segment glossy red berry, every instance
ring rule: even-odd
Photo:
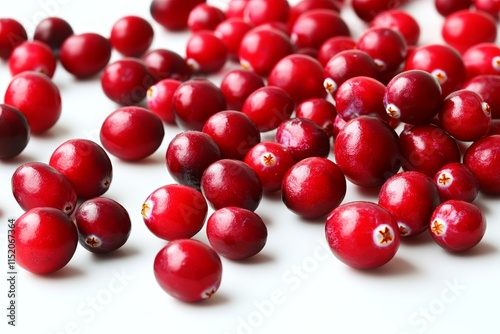
[[[220,39],[211,31],[204,30],[195,32],[188,39],[186,47],[186,61],[187,63],[195,73],[207,74],[216,72],[223,68],[227,60],[228,54],[226,46],[222,40]]]
[[[205,2],[205,0],[153,0],[150,4],[150,13],[153,19],[163,27],[163,28],[174,31],[186,29],[188,26],[188,21],[189,13],[198,5]]]
[[[304,101],[297,105],[296,109],[295,114],[297,118],[304,118],[309,119],[318,125],[323,128],[330,137],[333,136],[333,125],[337,112],[335,105],[328,100],[323,98],[312,98]]]
[[[434,5],[438,13],[444,17],[446,17],[455,12],[462,10],[470,9],[473,3],[473,0],[434,0]]]
[[[7,60],[10,56],[14,48],[28,39],[27,33],[25,29],[21,23],[14,19],[10,18],[0,18],[0,58]]]
[[[26,147],[30,138],[30,128],[27,120],[23,113],[17,109],[7,104],[0,104],[0,159],[9,159],[18,156]]]
[[[36,27],[34,32],[33,39],[44,43],[50,47],[55,54],[58,54],[61,46],[64,41],[70,36],[74,33],[72,26],[65,20],[59,17],[47,17],[39,22]]]
[[[125,57],[140,57],[148,50],[152,43],[154,36],[154,31],[152,25],[145,19],[138,16],[131,15],[122,17],[115,22],[112,26],[109,39],[113,48]]]
[[[485,12],[491,15],[495,20],[499,20],[500,8],[500,1],[496,0],[472,0],[475,9],[478,10]]]
[[[175,92],[182,82],[178,80],[172,79],[162,79],[155,84],[150,87],[147,92],[147,103],[148,109],[155,113],[163,122],[171,124],[175,124],[175,117],[173,109],[173,97]]]
[[[258,26],[265,23],[274,22],[287,22],[290,9],[290,6],[287,0],[249,0],[245,7],[243,11],[243,18],[249,23],[254,26]]]
[[[227,17],[230,18],[243,18],[243,13],[246,6],[249,1],[250,0],[229,0],[225,11]]]
[[[434,177],[434,182],[436,185],[442,202],[452,199],[473,202],[477,196],[479,191],[479,184],[473,172],[464,163],[454,162],[445,165],[437,171]]]
[[[463,54],[463,60],[466,70],[467,79],[473,79],[475,76],[487,74],[500,75],[500,48],[497,44],[491,43],[481,43],[468,48]]]
[[[494,194],[500,194],[500,176],[497,172],[500,167],[500,135],[492,135],[480,139],[471,144],[464,153],[463,162],[475,175],[479,183],[480,190],[485,193]]]
[[[238,61],[239,55],[239,51],[240,45],[246,33],[252,29],[252,26],[241,18],[228,18],[220,23],[215,27],[213,31],[215,36],[216,36],[225,44],[228,54],[228,60]]]
[[[26,41],[17,46],[13,51],[9,59],[9,69],[12,76],[13,76],[26,71],[36,71],[44,74],[51,78],[53,77],[57,65],[56,57],[50,48],[44,43],[37,41]]]
[[[261,76],[252,71],[241,69],[235,69],[226,73],[222,78],[220,84],[220,89],[226,101],[227,109],[241,111],[243,105],[248,96],[258,89],[265,85]]]
[[[393,29],[399,32],[404,39],[407,45],[417,45],[419,40],[420,34],[420,27],[418,23],[414,17],[406,11],[399,9],[393,9],[381,12],[374,17],[370,22],[370,27],[385,27]]]
[[[495,93],[500,90],[500,75],[486,74],[484,75],[479,75],[474,77],[463,86],[463,90],[464,89],[475,92],[481,96],[484,101],[489,105],[492,117],[492,119],[500,119],[500,95]]]
[[[341,9],[342,9],[341,5],[338,1],[334,0],[300,0],[302,1],[295,2],[291,5],[289,15],[287,22],[288,29],[290,30],[293,26],[297,19],[303,14],[311,10],[316,9],[328,9],[336,11],[340,13]]]
[[[318,50],[317,58],[321,65],[325,66],[331,58],[341,51],[350,50],[354,49],[356,45],[356,40],[349,36],[335,36],[328,39],[322,44]]]
[[[174,79],[182,82],[191,78],[192,72],[185,59],[177,53],[171,50],[163,49],[155,49],[146,53],[142,58],[144,63],[156,81],[164,79]]]
[[[226,19],[225,14],[223,10],[218,7],[205,3],[201,3],[197,5],[190,11],[187,22],[187,25],[190,31],[194,32],[202,30],[214,30],[216,26]]]

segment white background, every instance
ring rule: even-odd
[[[262,253],[251,260],[240,262],[223,260],[224,273],[221,287],[213,298],[201,303],[187,304],[175,300],[160,289],[153,276],[153,259],[165,242],[156,238],[146,228],[140,216],[141,203],[153,190],[172,181],[165,167],[164,154],[169,141],[180,129],[167,125],[164,145],[153,155],[139,163],[125,163],[113,158],[114,178],[110,189],[105,195],[122,203],[128,210],[133,221],[132,233],[127,244],[114,254],[104,257],[93,256],[80,246],[67,267],[51,276],[36,276],[18,267],[17,328],[7,326],[7,282],[2,277],[0,287],[1,333],[246,333],[435,333],[499,333],[500,265],[499,247],[500,235],[498,198],[479,197],[476,202],[487,216],[488,228],[481,244],[465,254],[451,255],[435,245],[427,234],[403,241],[395,258],[384,267],[371,271],[354,270],[339,262],[331,253],[324,242],[324,221],[310,222],[302,220],[286,209],[279,194],[265,195],[257,211],[267,223],[269,235],[268,242]],[[75,80],[59,65],[54,78],[62,93],[63,114],[56,126],[45,134],[33,137],[25,151],[13,160],[0,162],[0,267],[7,273],[7,220],[21,215],[22,211],[13,198],[10,186],[10,178],[17,165],[31,161],[47,162],[53,150],[65,140],[80,137],[97,141],[101,121],[118,106],[109,101],[101,91],[98,77],[82,81]],[[0,2],[0,16],[19,19],[32,37],[34,25],[47,16],[59,16],[68,20],[77,33],[93,31],[107,36],[113,23],[123,15],[139,15],[151,20],[148,1],[116,0],[24,0]],[[416,16],[422,30],[420,44],[441,42],[440,29],[443,20],[435,11],[432,0],[415,0],[405,7]],[[153,22],[156,34],[153,47],[171,49],[183,55],[187,33],[168,33]],[[350,185],[344,202],[360,199],[376,201],[376,193],[359,189]],[[342,13],[355,38],[365,27],[347,7]],[[0,92],[2,97],[10,78],[6,62],[0,62]],[[234,63],[212,78],[216,82]],[[195,238],[207,241],[203,229]]]

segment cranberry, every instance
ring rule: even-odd
[[[42,207],[49,207],[57,209],[68,215],[72,214],[75,208],[77,201],[77,196],[71,184],[62,173],[49,165],[41,162],[29,162],[23,164],[16,169],[11,178],[12,190],[15,199],[22,209],[26,211],[33,208]]]
[[[451,252],[461,252],[469,250],[478,244],[483,238],[486,228],[486,218],[478,207],[468,202],[457,200],[449,200],[438,206],[432,215],[429,226],[432,238],[441,247]]]
[[[166,240],[173,240],[193,237],[204,225],[208,210],[208,206],[202,194],[197,190],[185,185],[175,184],[168,184],[155,190],[147,197],[142,206],[141,213],[147,228],[157,237]]]
[[[492,121],[490,129],[487,135],[488,136],[492,135],[496,135],[500,134],[500,119],[492,119]]]
[[[26,117],[32,133],[39,134],[48,130],[53,127],[60,117],[62,108],[60,91],[50,78],[43,74],[36,72],[29,71],[18,74],[11,80],[5,92],[4,99],[5,104],[10,105],[20,110]],[[25,98],[29,95],[29,99]]]
[[[107,65],[111,57],[112,47],[110,41],[99,34],[95,33],[82,33],[84,34],[70,35],[63,43],[59,51],[59,56],[62,66],[71,74],[78,78],[86,78],[97,74]]]
[[[228,159],[222,159],[213,163],[204,171],[201,181],[201,189],[209,204],[216,210],[224,207],[233,206],[244,208],[253,211],[257,208],[262,198],[262,184],[257,173],[248,165],[240,160]]]
[[[226,258],[233,260],[241,260],[249,258],[259,253],[265,245],[267,240],[267,228],[262,218],[252,211],[236,207],[226,207],[215,211],[207,220],[206,232],[208,240],[211,246],[217,253]]]
[[[220,89],[225,98],[228,109],[241,111],[244,103],[248,96],[256,90],[265,86],[263,79],[259,75],[252,71],[241,69],[234,69],[226,73],[222,78],[220,84]]]
[[[443,24],[441,33],[445,42],[458,50],[462,55],[468,48],[481,43],[491,43],[495,42],[497,35],[497,29],[495,20],[489,14],[479,11],[474,11],[469,9],[465,9],[453,13],[447,16]]]
[[[72,26],[65,20],[59,17],[47,17],[39,22],[36,27],[34,33],[33,39],[44,43],[50,47],[55,54],[58,54],[61,46],[66,39],[74,33]]]
[[[250,0],[229,0],[226,9],[225,13],[228,18],[243,18],[244,9],[249,1]]]
[[[327,241],[332,252],[342,262],[351,267],[358,269],[371,269],[379,267],[389,262],[395,255],[399,247],[401,237],[399,232],[397,223],[388,211],[375,203],[360,201],[355,201],[341,205],[332,211],[328,216],[326,221],[325,230]]]
[[[340,132],[347,122],[344,120],[338,115],[337,115],[334,120],[333,127],[333,135],[334,141]]]
[[[356,15],[362,20],[368,22],[372,21],[379,13],[387,11],[387,10],[396,9],[401,6],[401,5],[405,0],[401,1],[383,0],[352,0],[351,5]]]
[[[225,44],[228,54],[228,58],[234,61],[238,61],[239,55],[238,55],[241,42],[243,39],[246,33],[252,29],[252,26],[241,18],[228,18],[216,26],[213,31],[215,36],[216,36]]]
[[[14,226],[14,232],[16,239],[16,261],[18,265],[30,272],[40,275],[46,275],[57,271],[65,267],[72,258],[76,250],[78,243],[78,235],[76,227],[72,220],[68,216],[56,209],[46,208],[35,208],[26,212],[17,219]]]
[[[55,149],[50,158],[49,164],[63,174],[70,182],[79,198],[90,198],[97,197],[103,194],[108,190],[112,180],[113,172],[112,164],[107,154],[101,146],[91,140],[83,139],[70,139],[61,144]]]
[[[208,134],[216,143],[220,150],[222,158],[243,160],[248,151],[259,142],[261,138],[259,130],[253,121],[245,114],[238,111],[227,110],[219,112],[213,115],[207,120],[202,129],[203,132]]]
[[[193,72],[204,74],[214,73],[222,69],[227,59],[227,50],[223,41],[216,36],[213,32],[204,30],[205,31],[198,31],[192,34],[187,41],[186,50],[186,63],[192,68]]]
[[[328,9],[333,10],[337,12],[341,12],[341,7],[340,3],[335,0],[303,0],[296,2],[291,6],[287,23],[288,29],[291,30],[291,29],[298,18],[303,14],[311,10],[318,9]]]
[[[170,295],[175,298],[185,302],[197,302],[212,297],[216,292],[221,284],[222,272],[222,264],[219,256],[212,248],[198,240],[188,239],[180,239],[170,242],[159,251],[154,260],[154,272],[156,280],[162,289]]]
[[[347,122],[335,138],[334,151],[335,160],[346,176],[348,180],[359,186],[366,187],[377,187],[382,185],[385,181],[399,170],[401,163],[397,134],[388,124],[380,118],[371,116],[360,116]]]
[[[120,107],[107,116],[103,122],[100,131],[100,139],[103,146],[109,153],[121,159],[131,161],[135,161],[143,159],[151,155],[158,149],[162,142],[164,137],[164,129],[163,124],[160,118],[145,108],[130,106],[128,107]]]
[[[150,13],[153,19],[163,27],[166,29],[176,31],[186,29],[188,26],[188,20],[190,12],[198,5],[205,2],[205,0],[153,0],[150,4]]]
[[[287,0],[249,0],[245,7],[243,11],[243,18],[253,26],[258,26],[265,23],[274,22],[287,22],[290,9],[290,6]]]
[[[112,27],[109,39],[113,48],[124,56],[131,57],[139,57],[146,52],[152,43],[154,36],[154,31],[152,25],[145,19],[138,16],[131,15],[122,17],[115,22]]]
[[[0,58],[7,60],[10,56],[14,48],[25,41],[27,41],[28,37],[25,28],[17,20],[10,18],[0,18]]]
[[[173,98],[173,108],[176,121],[183,129],[201,130],[204,124],[209,117],[218,112],[226,109],[226,102],[220,88],[207,79],[201,78],[188,80],[182,83],[175,92]]]
[[[463,162],[467,167],[469,167],[476,177],[479,183],[480,191],[491,194],[500,194],[500,176],[497,172],[500,167],[500,135],[492,135],[480,139],[471,144],[464,153]]]
[[[317,58],[321,65],[325,66],[331,58],[341,51],[350,50],[354,49],[356,45],[356,41],[352,37],[348,36],[335,36],[326,40],[319,48]]]
[[[156,80],[169,79],[175,79],[183,82],[191,78],[192,72],[185,59],[177,53],[173,51],[164,49],[156,49],[148,52],[141,58],[150,72]]]
[[[482,11],[487,13],[491,15],[495,20],[499,20],[500,8],[500,1],[496,0],[473,0],[474,8],[475,6],[476,10]]]
[[[487,75],[480,75],[476,76],[467,82],[462,88],[468,90],[475,92],[480,95],[483,99],[490,107],[491,113],[493,119],[500,119],[500,95],[495,93],[500,90],[500,76],[491,74],[491,75],[485,74]]]
[[[28,122],[23,113],[14,107],[6,104],[0,104],[0,159],[9,159],[18,156],[26,147],[30,138],[30,130]]]
[[[205,3],[200,3],[193,8],[190,12],[188,17],[187,24],[188,28],[193,32],[204,30],[214,30],[216,26],[225,20],[225,14],[223,10],[215,6],[210,5]]]
[[[422,173],[414,171],[405,171],[394,175],[387,180],[381,188],[378,197],[378,204],[387,210],[391,214],[398,224],[400,232],[402,236],[413,236],[421,233],[428,229],[429,220],[435,208],[441,203],[438,190],[432,178]]]
[[[166,165],[170,174],[178,183],[200,189],[202,175],[206,168],[214,162],[221,159],[221,153],[219,148],[215,141],[210,136],[205,133],[200,131],[188,130],[176,134],[169,144],[166,153]]]
[[[473,172],[464,163],[454,162],[445,165],[437,171],[434,177],[434,181],[437,187],[442,202],[452,199],[473,202],[477,196],[479,191],[479,184]]]
[[[493,43],[481,43],[471,47],[464,52],[463,56],[463,60],[466,70],[467,78],[471,79],[478,75],[489,74],[500,75],[500,47]]]
[[[391,10],[383,11],[376,15],[369,23],[370,27],[385,27],[393,29],[399,32],[404,39],[407,45],[417,45],[420,35],[420,27],[418,23],[414,17],[405,11],[398,9],[393,9]]]
[[[304,118],[309,119],[324,129],[330,138],[333,136],[333,125],[337,112],[335,105],[326,99],[320,98],[312,98],[304,101],[297,105],[295,114],[297,118]]]
[[[473,3],[473,0],[434,0],[434,5],[438,13],[444,17],[446,17],[453,13],[462,10],[470,9]]]
[[[267,141],[256,144],[253,148],[251,148],[245,157],[244,162],[250,166],[258,175],[262,183],[263,191],[269,192],[276,191],[281,189],[282,181],[285,174],[295,163],[293,156],[289,149],[285,146],[279,143]]]
[[[175,124],[175,117],[173,109],[173,97],[175,92],[182,82],[178,80],[172,79],[163,79],[158,82],[150,87],[147,92],[147,103],[148,109],[155,113],[163,122],[171,124]]]
[[[44,43],[36,41],[26,41],[17,46],[13,51],[9,59],[9,69],[12,76],[14,76],[22,72],[29,71],[36,71],[44,74],[51,78],[53,77],[56,67],[56,57],[50,48]]]
[[[79,242],[85,249],[93,253],[101,254],[113,252],[121,247],[125,244],[129,237],[131,229],[131,221],[127,210],[120,204],[114,200],[102,197],[96,197],[87,200],[80,205],[75,213],[75,222],[78,230]]]

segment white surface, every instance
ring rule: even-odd
[[[482,243],[466,255],[450,255],[434,244],[426,234],[403,242],[396,257],[387,265],[377,270],[364,272],[351,269],[338,261],[326,247],[322,222],[305,222],[286,209],[278,194],[266,195],[256,212],[267,221],[269,234],[268,242],[261,254],[246,262],[234,262],[223,259],[224,273],[221,287],[211,300],[195,304],[186,304],[175,300],[161,290],[154,278],[152,266],[155,255],[165,243],[152,235],[145,227],[140,214],[141,203],[157,187],[172,182],[164,164],[164,154],[169,141],[179,130],[171,126],[166,128],[166,137],[162,146],[153,156],[140,163],[124,163],[112,157],[115,177],[106,196],[116,199],[128,209],[133,221],[132,233],[128,242],[117,254],[98,258],[80,247],[67,267],[54,275],[45,277],[33,275],[18,267],[17,297],[17,328],[7,326],[7,281],[3,278],[0,284],[1,333],[231,333],[412,333],[498,333],[498,313],[500,269],[499,260],[500,229],[498,199],[480,197],[476,202],[487,214],[488,228]],[[7,220],[21,215],[22,211],[12,197],[9,179],[17,166],[28,161],[48,161],[52,151],[65,140],[77,137],[97,140],[101,121],[118,106],[108,100],[101,91],[98,78],[82,81],[75,80],[59,65],[54,80],[62,91],[63,111],[61,119],[53,129],[41,136],[34,136],[24,152],[14,160],[0,163],[0,257],[2,272],[7,273]],[[32,36],[35,23],[51,14],[67,19],[77,33],[92,31],[107,35],[114,21],[128,13],[150,18],[148,1],[116,0],[24,0],[0,2],[0,16],[20,19]],[[441,42],[440,27],[443,19],[436,14],[431,0],[417,0],[406,7],[417,19],[422,29],[421,43]],[[168,48],[183,54],[187,33],[168,33],[155,24],[154,48]],[[376,194],[349,186],[344,202],[360,199],[376,200]],[[347,8],[342,14],[357,38],[364,26]],[[0,63],[0,92],[4,92],[10,78],[5,62]],[[195,238],[206,241],[203,229]]]

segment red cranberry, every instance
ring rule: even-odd
[[[14,48],[28,39],[28,37],[25,28],[17,20],[10,18],[0,18],[0,58],[7,60],[10,56]]]
[[[434,181],[437,187],[442,202],[452,199],[473,202],[477,196],[479,191],[479,184],[473,172],[464,163],[454,162],[445,165],[437,171],[434,177]]]
[[[112,27],[109,39],[113,48],[124,56],[131,57],[139,57],[147,51],[152,43],[154,36],[154,31],[152,25],[144,18],[132,15],[122,17],[115,22]]]
[[[63,43],[59,51],[59,56],[62,66],[70,73],[78,78],[83,78],[90,77],[100,72],[108,63],[111,57],[112,47],[110,41],[99,34],[93,33],[82,33],[84,34],[73,35],[69,36]]]
[[[163,27],[166,29],[176,31],[186,29],[188,25],[188,20],[189,14],[198,4],[205,3],[205,0],[153,0],[150,4],[150,13],[153,19]]]
[[[36,72],[29,71],[18,74],[11,80],[5,92],[4,99],[5,104],[10,105],[20,110],[26,117],[32,133],[39,134],[48,130],[53,127],[60,117],[62,108],[60,92],[57,86],[46,75]],[[25,98],[29,95],[29,99]]]
[[[480,139],[471,144],[464,153],[463,162],[475,175],[479,183],[480,191],[491,194],[500,194],[500,174],[497,172],[500,167],[500,135],[492,135]]]
[[[495,93],[500,91],[500,75],[487,75],[480,75],[476,76],[467,82],[463,87],[464,89],[475,92],[481,96],[486,103],[490,106],[491,114],[493,119],[500,119],[500,95]]]
[[[64,175],[50,165],[40,162],[29,162],[18,167],[13,174],[11,180],[13,196],[22,209],[26,211],[33,208],[42,207],[48,207],[57,209],[68,215],[72,214],[75,208],[77,201],[77,196],[71,184]]]
[[[473,3],[473,0],[434,0],[434,5],[438,13],[440,14],[444,17],[446,17],[453,13],[462,10],[470,9]]]
[[[223,21],[215,27],[213,31],[215,36],[216,36],[225,44],[228,54],[228,59],[235,61],[239,61],[239,51],[240,45],[246,33],[252,29],[252,26],[241,18],[230,18]]]
[[[224,11],[217,7],[204,3],[200,3],[193,8],[190,12],[188,18],[187,25],[189,29],[193,32],[204,30],[214,30],[216,26],[225,20],[225,15]]]
[[[217,253],[226,258],[233,260],[241,260],[249,258],[259,253],[265,246],[267,239],[267,228],[262,218],[252,211],[236,207],[226,207],[215,211],[207,221],[206,232],[208,240],[211,246]]]
[[[493,43],[480,43],[469,48],[463,54],[463,60],[466,70],[467,78],[471,79],[479,75],[487,74],[500,75],[500,47]]]
[[[100,131],[100,139],[103,146],[109,153],[121,159],[125,160],[134,161],[143,159],[151,155],[158,149],[162,142],[164,137],[164,129],[163,124],[160,118],[145,108],[131,106],[118,108],[108,115],[102,124]]]
[[[254,26],[258,26],[265,23],[274,22],[287,22],[290,9],[290,6],[287,0],[249,0],[245,7],[243,11],[243,18],[249,23]]]
[[[44,43],[36,41],[26,41],[17,46],[13,51],[9,59],[9,69],[12,76],[13,76],[26,71],[34,71],[42,73],[51,78],[53,77],[56,67],[56,57],[50,48]]]
[[[309,119],[324,129],[330,138],[333,136],[333,125],[337,112],[335,105],[329,101],[325,99],[321,98],[312,98],[304,101],[297,105],[295,114],[297,118],[304,118]]]
[[[241,111],[244,103],[248,96],[256,90],[265,86],[263,79],[259,75],[252,71],[241,69],[235,69],[226,73],[222,78],[220,84],[220,89],[225,98],[227,106],[227,109]]]
[[[163,79],[158,82],[150,87],[147,92],[147,103],[148,109],[155,113],[163,122],[171,124],[175,124],[175,117],[173,109],[173,97],[175,92],[182,82],[178,80],[172,79]]]
[[[487,135],[487,136],[494,135],[499,135],[500,133],[500,119],[492,119],[492,121],[490,129]]]
[[[125,244],[129,237],[131,229],[131,221],[127,210],[120,204],[114,200],[102,197],[95,197],[84,202],[79,206],[75,213],[75,222],[78,230],[79,240],[80,244],[87,250],[93,253],[101,254],[113,252],[121,247]]]
[[[153,191],[146,199],[142,205],[141,213],[147,228],[157,237],[168,241],[179,239],[190,238],[200,231],[204,224],[208,210],[208,206],[202,194],[197,190],[185,185],[175,184],[168,184]]]
[[[18,156],[26,147],[30,138],[30,130],[28,122],[24,114],[16,108],[6,104],[0,104],[0,159],[9,159]]]
[[[311,10],[318,9],[326,9],[333,10],[337,12],[341,12],[341,7],[340,3],[335,0],[303,0],[296,2],[291,6],[287,23],[288,29],[291,30],[291,29],[298,18],[303,14]]]
[[[379,267],[389,262],[395,255],[399,247],[401,237],[399,232],[397,223],[388,211],[375,203],[360,201],[356,201],[341,205],[332,211],[327,218],[325,228],[326,239],[333,254],[342,262],[351,267],[358,269],[371,269]]]
[[[61,46],[64,41],[70,36],[74,33],[72,26],[65,20],[61,18],[57,17],[47,17],[39,22],[35,29],[33,39],[44,43],[50,47],[55,54],[58,54]]]
[[[72,220],[68,216],[56,209],[43,207],[45,208],[35,208],[26,212],[17,219],[14,226],[14,231],[16,238],[16,263],[23,268],[30,272],[40,275],[46,275],[57,271],[65,267],[72,258],[76,250],[78,243],[78,235],[76,227]]]
[[[263,191],[261,182],[257,173],[248,165],[242,161],[231,159],[222,159],[213,163],[204,171],[201,181],[201,189],[205,197],[214,210],[230,206],[234,206],[247,209],[253,211],[257,208],[261,200]]]
[[[347,122],[344,120],[338,115],[335,118],[333,125],[333,135],[334,141],[340,132]]]
[[[162,289],[170,295],[175,298],[185,302],[197,302],[212,297],[216,292],[221,284],[222,272],[222,264],[219,256],[212,248],[198,240],[188,239],[180,239],[170,242],[159,251],[154,260],[154,272],[156,280]]]
[[[491,15],[495,20],[499,20],[500,8],[500,1],[496,0],[473,0],[474,9],[485,12]]]
[[[404,39],[407,45],[417,45],[420,35],[420,27],[418,23],[414,17],[405,11],[397,9],[393,9],[391,10],[383,11],[376,15],[370,22],[370,27],[385,27],[393,29],[399,32]]]
[[[216,36],[213,32],[204,30],[205,31],[198,31],[192,34],[187,41],[186,50],[186,61],[187,63],[195,73],[207,74],[219,71],[225,65],[227,58],[227,50],[223,41]]]
[[[356,45],[356,41],[352,37],[348,36],[335,36],[326,40],[319,48],[317,58],[321,65],[325,66],[331,58],[337,54],[342,51],[354,49]]]
[[[100,196],[108,190],[112,180],[113,172],[112,164],[107,154],[101,146],[91,140],[83,139],[70,139],[57,147],[52,154],[49,160],[49,164],[63,174],[69,181],[72,185],[78,197],[87,199]]]
[[[225,13],[228,18],[243,18],[243,14],[246,6],[248,4],[249,0],[229,0],[226,9]]]
[[[486,227],[486,218],[478,207],[468,202],[456,200],[449,200],[436,208],[431,218],[429,227],[431,232],[431,236],[439,246],[451,252],[461,252],[469,250],[478,244],[482,239],[485,233]]]
[[[405,0],[401,1],[383,0],[352,0],[351,5],[356,15],[362,20],[366,22],[369,22],[375,18],[379,13],[387,11],[387,10],[396,9],[401,6],[401,4],[405,2]]]
[[[164,49],[156,49],[148,52],[141,58],[150,72],[156,80],[169,79],[175,79],[183,82],[191,78],[192,72],[185,59],[177,53],[173,51]]]

